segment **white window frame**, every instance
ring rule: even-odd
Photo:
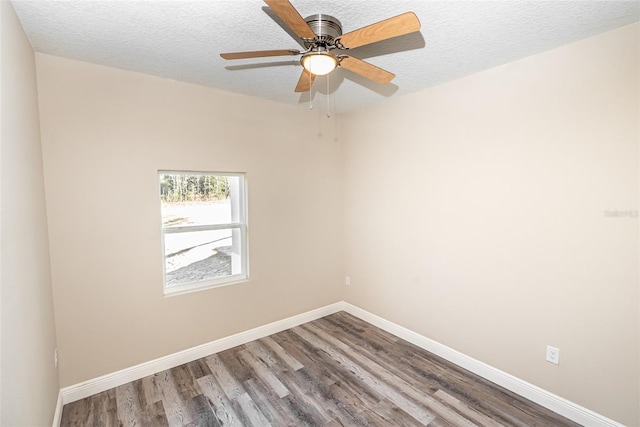
[[[247,282],[249,278],[248,245],[248,227],[246,179],[246,173],[221,172],[182,171],[173,170],[159,170],[157,178],[159,192],[161,237],[162,246],[163,290],[165,297]],[[237,213],[237,221],[225,224],[200,225],[176,227],[163,227],[162,222],[162,206],[160,185],[162,176],[167,174],[180,175],[200,175],[237,177],[239,184],[236,190],[238,194],[236,207],[232,197],[232,218]],[[167,286],[166,260],[165,249],[165,235],[169,234],[200,231],[221,230],[227,229],[237,230],[238,234],[232,232],[232,247],[239,244],[240,248],[236,254],[232,249],[232,256],[239,256],[240,261],[237,265],[241,266],[239,271],[228,276],[187,283],[176,286]],[[232,187],[232,195],[234,190]]]

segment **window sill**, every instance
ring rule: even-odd
[[[248,275],[244,274],[242,275],[237,275],[218,280],[206,281],[171,287],[164,287],[164,296],[169,297],[216,288],[244,283],[249,281]]]

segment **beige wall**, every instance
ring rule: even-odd
[[[638,218],[606,218],[605,211],[638,209],[639,101],[639,26],[633,25],[494,69],[344,116],[345,164],[345,273],[352,277],[345,300],[629,426],[638,426],[639,384],[639,335]],[[546,344],[560,347],[560,366],[545,362]]]
[[[56,344],[50,273],[40,137],[34,53],[9,2],[0,1],[1,26],[1,79],[0,198],[1,332],[0,358],[1,408],[0,426],[38,426],[51,425],[58,395],[58,373],[54,366],[54,351]]]
[[[61,387],[74,384],[341,300],[342,278],[341,146],[335,134],[336,124],[331,120],[318,130],[315,111],[130,72],[37,54],[39,95],[49,223],[52,270],[60,364]],[[157,170],[236,171],[247,172],[249,206],[250,278],[248,283],[165,298],[162,292],[162,264]]]

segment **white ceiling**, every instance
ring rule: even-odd
[[[226,61],[218,55],[223,52],[277,49],[300,49],[300,45],[287,33],[278,17],[261,0],[151,1],[64,1],[12,0],[14,7],[35,50],[39,52],[140,72],[292,104],[308,103],[308,94],[297,94],[293,91],[301,71],[297,56]],[[329,79],[329,92],[336,111],[342,112],[380,102],[387,97],[413,92],[623,26],[640,20],[640,1],[523,1],[453,1],[291,0],[303,17],[317,13],[325,13],[337,17],[342,23],[344,33],[407,11],[414,11],[422,23],[422,31],[352,50],[351,54],[396,74],[395,80],[386,85],[375,84],[343,69],[336,70]],[[327,87],[325,78],[318,78],[312,92],[315,100],[325,102]]]

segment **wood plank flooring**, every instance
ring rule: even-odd
[[[344,312],[338,313],[144,378],[64,406],[61,426],[172,426],[427,426],[439,427],[464,426],[574,426],[578,425],[386,332]]]

